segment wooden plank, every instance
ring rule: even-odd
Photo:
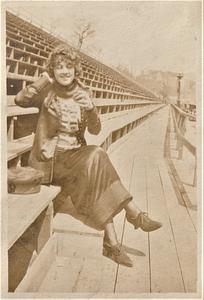
[[[147,127],[146,122],[139,127],[135,129],[127,135],[128,137],[123,137],[117,142],[115,147],[110,149],[112,160],[120,176],[122,181],[133,196],[133,200],[142,210],[146,210],[146,196],[145,187],[146,183],[145,176],[145,168],[146,150],[144,137],[146,136],[145,131]],[[131,292],[149,292],[149,276],[148,243],[147,234],[141,231],[142,230],[135,231],[132,225],[127,222],[126,221],[123,241],[123,245],[134,264],[133,268],[127,268],[119,265],[119,270],[117,278],[116,287],[115,291],[118,293]],[[138,140],[141,142],[140,147],[138,144]],[[112,152],[113,149],[117,149],[117,151]],[[127,154],[127,148],[128,150],[128,157]]]
[[[32,82],[36,81],[38,78],[39,77],[28,76],[30,75],[25,75],[14,73],[8,72],[7,74],[7,78],[11,79],[24,80]]]
[[[134,267],[132,269],[128,269],[120,270],[118,276],[116,292],[150,292],[149,256],[148,243],[148,235],[140,230],[134,231],[133,226],[126,221],[124,236],[124,244],[132,245],[131,250],[135,255],[130,256],[134,263]],[[139,127],[135,129],[129,138],[128,144],[126,143],[129,155],[131,155],[127,157],[130,159],[132,153],[134,153],[135,160],[134,161],[134,172],[132,178],[133,178],[130,190],[134,198],[133,201],[135,201],[136,205],[142,209],[143,211],[147,211],[146,186],[146,181],[145,168],[146,160],[148,156],[151,152],[151,145],[148,138],[148,124],[150,121],[148,120]],[[151,122],[152,124],[158,118],[158,114],[163,114],[165,110],[159,111],[159,113],[152,117]],[[135,267],[138,270],[135,272]],[[123,158],[123,152],[121,156]]]
[[[28,270],[24,278],[19,285],[15,291],[17,293],[34,292],[38,292],[41,284],[46,275],[56,258],[56,235],[53,235],[47,243],[40,253],[31,266]]]
[[[104,128],[111,128],[112,131],[116,130],[128,124],[137,119],[142,117],[148,113],[159,107],[161,107],[164,105],[151,105],[153,106],[144,107],[139,110],[132,110],[128,113],[130,114],[126,114],[122,117],[117,119],[113,122],[114,121],[107,121],[104,126]]]
[[[108,137],[111,132],[115,131],[128,124],[138,119],[143,117],[152,111],[158,109],[159,107],[163,107],[163,105],[159,106],[160,105],[156,105],[154,106],[142,108],[139,110],[129,112],[129,114],[126,114],[118,118],[107,120],[106,122],[102,123],[102,129],[100,133],[96,136],[94,136],[86,132],[85,136],[88,144],[92,144],[101,145],[104,140]]]
[[[14,125],[16,118],[16,117],[12,118],[11,117],[10,124],[7,134],[7,139],[8,141],[12,141],[14,137]]]
[[[103,258],[101,254],[101,257],[96,260],[97,259],[85,259],[80,275],[77,282],[75,284],[75,291],[78,293],[93,293],[95,294],[101,292],[111,292],[113,291],[114,281],[115,274],[114,273],[112,277],[110,277],[111,273],[107,274],[109,278],[109,282],[105,281],[106,285],[108,282],[108,286],[107,287],[104,283],[104,279],[106,279],[103,273]],[[106,264],[106,260],[105,262],[105,266]],[[111,288],[111,290],[107,289]],[[109,269],[112,270],[112,268]],[[86,275],[89,274],[88,276]]]
[[[23,108],[18,106],[12,105],[13,106],[8,106],[7,111],[7,115],[8,117],[15,116],[25,115],[32,114],[37,114],[39,111],[39,109],[34,107]]]
[[[123,242],[123,246],[132,260],[134,265],[133,268],[127,268],[120,266],[117,280],[116,291],[118,293],[142,293],[150,291],[149,257],[148,246],[148,235],[140,230],[135,231],[132,225],[126,221]],[[132,176],[131,188],[130,191],[134,198],[133,199],[137,206],[141,207],[144,210],[146,210],[146,190],[145,169],[144,167],[145,161],[135,159],[134,164],[134,168]]]
[[[42,216],[43,220],[40,220],[40,228],[38,236],[37,247],[37,252],[39,253],[52,235],[53,233],[53,203],[51,202],[46,209],[44,215]]]
[[[33,139],[34,139],[34,135],[32,133],[31,135],[21,138],[11,141],[13,142],[8,142],[7,145],[8,151],[7,160],[10,160],[15,158],[24,153],[29,151],[32,147]]]
[[[134,104],[138,105],[143,104],[154,104],[158,103],[161,104],[161,103],[157,101],[139,100],[140,99],[130,100],[130,99],[123,101],[119,99],[109,99],[97,98],[93,98],[93,101],[96,106],[107,106],[105,105],[111,106],[120,105],[122,106],[130,104]]]
[[[112,157],[112,152],[117,153],[118,153],[117,158],[118,159],[113,159],[116,165],[120,166],[121,160],[123,157],[123,155],[120,155],[120,151],[116,152],[114,151],[120,148],[124,146],[126,151],[127,151],[127,147],[125,147],[125,144],[128,140],[128,146],[129,148],[131,144],[132,145],[129,152],[129,150],[128,149],[129,154],[133,153],[131,151],[135,151],[137,148],[134,143],[134,139],[137,138],[137,135],[134,135],[141,132],[145,127],[145,122],[141,124],[140,125],[140,126],[133,128],[130,132],[123,136],[115,142],[111,144],[107,151],[108,154]],[[143,139],[140,139],[140,143],[144,144],[143,143]],[[123,172],[121,172],[121,176],[123,176]],[[124,153],[125,157],[127,154],[128,153]],[[145,150],[144,152],[143,150],[143,156],[144,154]],[[138,151],[137,154],[138,155],[139,155]],[[143,136],[143,134],[140,135]],[[132,143],[129,142],[132,141]],[[125,175],[124,178],[125,180]],[[113,157],[114,158],[114,155]]]
[[[92,285],[93,290],[89,290],[89,292],[96,292],[95,287],[98,287],[98,292],[113,292],[114,285],[117,266],[115,263],[102,256],[102,250],[103,236],[103,232],[97,232],[102,235],[100,237],[96,237],[96,235],[90,235],[84,234],[84,229],[81,234],[59,234],[58,241],[58,256],[69,257],[73,260],[76,258],[83,258],[81,270],[80,275],[77,280],[77,286],[74,282],[74,288],[76,292],[84,292],[85,286],[86,284],[84,278],[90,277],[86,275],[89,274],[93,281],[91,286],[89,280],[89,286],[86,286],[86,289],[91,288]],[[92,269],[96,270],[94,278],[92,276]],[[70,269],[69,270],[70,273],[75,272],[74,270]],[[87,227],[83,225],[85,229]],[[90,228],[89,231],[93,231]],[[81,243],[83,238],[83,244]],[[95,276],[97,272],[98,276]],[[86,270],[89,268],[89,271]],[[73,287],[70,289],[73,290]]]
[[[22,195],[8,194],[8,207],[9,205],[8,212],[8,248],[10,248],[15,242],[23,233],[35,220],[40,214],[49,204],[60,191],[60,187],[51,186],[49,187],[45,186],[41,186],[41,190],[40,193],[26,195]]]
[[[133,104],[136,106],[135,108],[141,107],[141,105],[148,105],[161,104],[161,103],[156,101],[138,100],[127,100],[123,101],[119,99],[110,99],[96,98],[92,98],[93,102],[96,107],[107,106],[119,106],[117,105],[124,106],[129,104]],[[26,115],[27,114],[32,113],[32,111],[35,113],[39,111],[39,109],[34,107],[28,108],[23,108],[15,105],[14,101],[14,97],[16,96],[9,96],[11,95],[7,96],[7,106],[8,104],[7,114],[8,116],[12,115],[24,114],[24,111]],[[14,114],[13,113],[14,110]]]
[[[99,237],[90,235],[83,235],[72,233],[57,233],[58,238],[57,249],[57,256],[66,257],[75,257],[92,258],[96,258],[101,257],[102,249],[101,247],[102,243],[102,236]],[[83,243],[81,242],[84,241]]]
[[[70,293],[75,292],[74,289],[75,283],[80,273],[80,271],[83,265],[83,258],[73,258],[75,259],[68,257],[59,257],[57,256],[53,261],[45,277],[44,277],[38,290],[39,293],[47,293],[51,294],[56,293]]]
[[[117,118],[130,113],[130,111],[126,110],[122,111],[121,111],[109,113],[102,114],[100,115],[100,119],[102,123],[105,122],[110,119]],[[132,108],[131,113],[133,110]],[[136,107],[135,111],[137,109]]]
[[[150,276],[151,279],[150,284],[150,292],[161,292],[165,293],[170,292],[184,292],[184,288],[183,284],[181,271],[175,243],[168,212],[162,191],[162,188],[158,171],[158,163],[163,160],[164,150],[164,141],[166,132],[168,117],[168,109],[166,109],[161,111],[148,122],[148,126],[149,128],[146,133],[147,143],[147,147],[149,146],[146,164],[147,187],[148,211],[150,217],[162,222],[163,227],[157,231],[149,234]],[[160,126],[157,125],[159,121]]]
[[[107,120],[106,121],[102,123],[102,129],[101,133],[97,136],[92,135],[87,132],[86,137],[88,144],[92,144],[101,145],[105,140],[111,133],[114,130],[116,130],[121,127],[135,119],[144,115],[152,110],[152,108],[148,107],[146,108],[141,109],[143,110],[136,111],[132,111],[131,114],[122,112],[122,114],[119,119],[114,117],[114,118]],[[30,136],[10,142],[8,144],[8,160],[9,160],[13,159],[22,154],[29,151],[31,149],[34,136],[35,135],[30,135]]]
[[[187,209],[183,206],[179,205],[177,200],[169,177],[164,162],[159,163],[159,170],[165,198],[173,230],[180,264],[182,272],[183,279],[185,287],[185,291],[191,293],[196,293],[197,275],[197,238],[196,229],[194,225]]]
[[[157,231],[149,234],[150,244],[150,252],[151,284],[151,292],[168,293],[185,292],[182,275],[182,271],[180,267],[178,255],[170,220],[164,197],[162,192],[162,188],[158,172],[158,168],[157,164],[151,164],[148,161],[147,174],[147,183],[148,205],[148,212],[153,218],[163,223],[163,227]]]
[[[47,293],[51,294],[56,293],[76,293],[75,294],[83,293],[82,297],[86,297],[84,293],[88,293],[89,297],[92,297],[97,294],[102,293],[107,294],[108,293],[112,293],[114,284],[114,281],[112,281],[114,274],[111,276],[112,267],[110,266],[109,261],[104,264],[100,263],[100,259],[88,259],[81,257],[64,257],[58,256],[46,275],[39,289],[39,292]],[[100,258],[101,260],[106,259],[101,256]],[[90,269],[92,270],[90,273]]]
[[[83,293],[87,292],[90,293],[113,292],[116,270],[117,265],[113,262],[102,256],[102,238],[90,236],[82,236],[75,234],[58,234],[58,248],[57,253],[58,257],[57,260],[62,262],[62,268],[60,271],[59,268],[51,270],[51,271],[41,287],[41,290],[44,291],[44,286],[50,287],[51,291],[70,292]],[[54,287],[48,283],[53,281],[53,275],[55,278],[55,285]],[[61,289],[63,284],[64,289],[59,290],[59,284]]]
[[[97,237],[103,237],[103,232],[99,231],[98,231],[87,226],[80,221],[76,219],[71,215],[69,214],[70,210],[70,208],[68,208],[67,211],[67,213],[57,213],[53,221],[53,231],[57,233],[67,233],[85,235],[89,235]],[[63,210],[63,208],[59,210]]]

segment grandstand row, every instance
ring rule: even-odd
[[[9,12],[6,12],[6,55],[7,77],[7,95],[14,95],[21,89],[35,80],[45,69],[46,61],[53,48],[64,41],[60,40],[59,38],[55,37],[32,24]],[[82,68],[81,81],[92,89],[94,99],[95,98],[129,100],[148,100],[152,101],[157,100],[155,95],[141,87],[137,83],[91,57],[81,52],[80,51],[81,64]]]

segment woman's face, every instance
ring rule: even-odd
[[[60,61],[62,62],[58,62],[58,63],[54,68],[54,76],[56,81],[60,84],[64,86],[66,86],[70,85],[73,81],[75,77],[75,69],[71,61]]]

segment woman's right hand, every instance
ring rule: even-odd
[[[80,90],[81,91],[76,91],[73,96],[74,100],[82,107],[86,110],[88,111],[93,109],[94,107],[94,106],[88,93],[86,92],[88,91],[84,91]]]
[[[43,77],[44,76],[48,79],[50,83],[53,83],[53,80],[46,71],[42,73],[41,76]]]

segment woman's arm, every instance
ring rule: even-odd
[[[33,83],[29,85],[23,89],[16,95],[14,100],[17,105],[24,107],[40,107],[48,91],[50,84],[51,86],[51,81],[48,76],[44,73],[38,80]]]
[[[75,101],[82,107],[85,109],[86,114],[87,128],[89,133],[96,135],[100,132],[101,128],[101,124],[97,109],[94,105],[91,98],[91,92],[88,88],[84,87],[82,88],[84,89],[76,91],[73,96]]]

